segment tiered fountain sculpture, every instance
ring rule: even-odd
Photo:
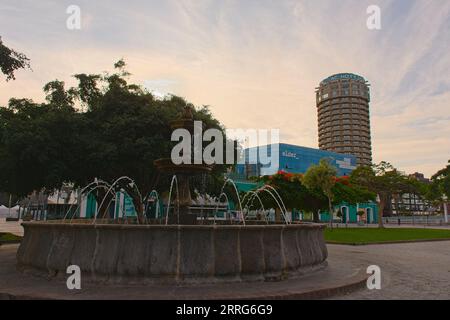
[[[183,164],[175,165],[170,158],[164,158],[154,161],[154,165],[159,172],[171,175],[175,175],[177,179],[178,193],[178,199],[177,199],[179,210],[176,215],[172,215],[171,224],[175,222],[178,224],[196,224],[196,215],[189,212],[189,208],[192,204],[192,199],[190,191],[189,179],[192,175],[210,173],[212,169],[212,165],[202,164]],[[186,106],[180,119],[172,121],[170,124],[172,130],[181,129],[186,129],[192,136],[194,133],[194,121],[192,111],[190,107]],[[192,152],[195,148],[191,148]]]

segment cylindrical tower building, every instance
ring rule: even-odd
[[[369,84],[363,77],[349,73],[344,73],[331,76],[321,82],[319,88],[316,88],[316,101],[318,113],[319,137],[319,148],[323,150],[333,151],[338,153],[351,154],[357,156],[357,165],[371,165],[372,161],[371,135],[370,126],[370,114],[369,109],[370,95]]]

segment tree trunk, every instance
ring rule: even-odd
[[[313,222],[318,223],[320,222],[319,211],[318,209],[317,211],[313,211],[312,213],[313,217]]]
[[[330,228],[333,229],[333,213],[331,199],[332,198],[328,197],[329,207],[329,216]]]
[[[277,223],[281,223],[283,220],[282,213],[280,209],[278,208],[276,209],[275,210],[275,220]]]
[[[386,200],[384,196],[379,196],[380,198],[379,205],[378,222],[379,228],[384,228],[383,221],[383,213],[385,205]]]

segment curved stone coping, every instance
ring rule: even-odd
[[[25,230],[24,237],[17,254],[19,270],[30,270],[53,277],[66,275],[66,268],[70,265],[77,265],[81,268],[83,277],[95,281],[119,283],[192,282],[224,282],[278,280],[299,276],[326,266],[327,250],[323,235],[324,225],[314,224],[268,225],[194,225],[168,225],[73,224],[53,222],[27,222],[22,224]]]

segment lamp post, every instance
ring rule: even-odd
[[[447,200],[447,196],[445,195],[444,194],[442,200],[443,198],[444,214],[444,219],[445,223],[448,223],[448,213]]]
[[[12,195],[10,192],[9,200],[8,213],[8,217],[12,218],[11,217],[11,205]]]

